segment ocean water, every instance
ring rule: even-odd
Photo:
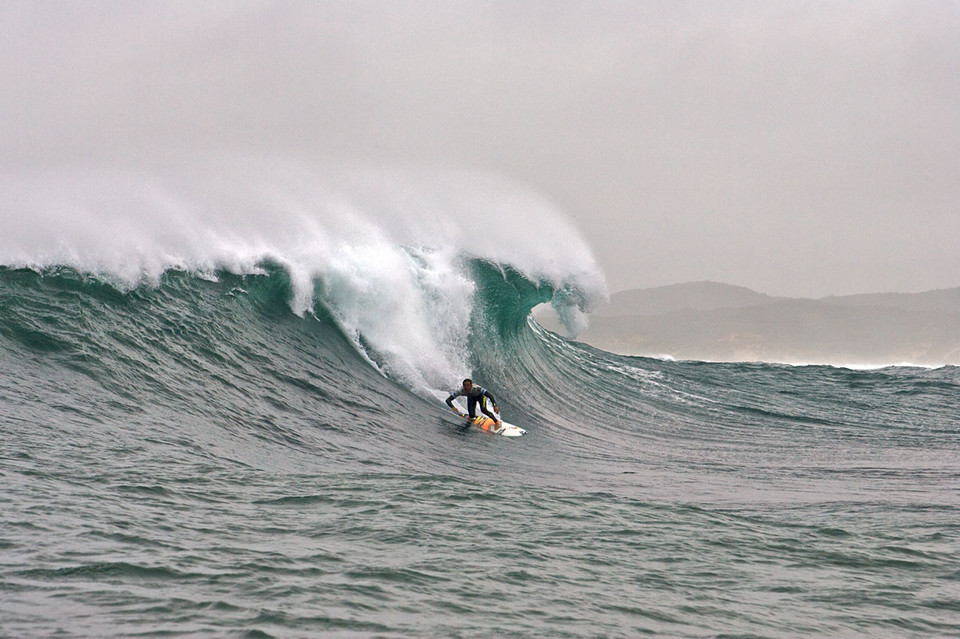
[[[835,367],[659,361],[610,355],[546,331],[529,318],[535,305],[551,302],[573,329],[606,291],[589,250],[560,214],[522,189],[483,176],[350,173],[333,177],[286,166],[228,163],[218,172],[67,172],[6,176],[0,221],[0,637],[634,637],[947,637],[960,635],[960,369],[894,367],[860,370]],[[529,431],[516,441],[467,428],[441,402],[467,374],[494,393],[506,419]],[[508,240],[481,232],[510,227]]]

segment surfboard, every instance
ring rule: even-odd
[[[466,419],[485,431],[508,437],[519,437],[526,433],[525,429],[519,427],[505,422],[501,421],[499,427],[496,421],[484,415],[480,415],[471,420],[468,416]]]

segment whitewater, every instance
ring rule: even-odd
[[[63,167],[2,172],[0,200],[0,636],[503,637],[940,637],[960,635],[960,373],[956,367],[851,369],[838,367],[684,362],[615,356],[546,330],[531,319],[534,307],[551,303],[573,336],[608,293],[593,254],[572,224],[541,195],[501,177],[462,171],[321,167],[284,160],[219,157],[122,167]],[[441,401],[467,375],[494,393],[506,419],[529,431],[512,441],[468,428]]]

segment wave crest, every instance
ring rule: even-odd
[[[432,393],[469,374],[472,366],[470,343],[478,318],[496,314],[495,324],[519,326],[534,305],[551,298],[573,329],[593,302],[606,294],[603,278],[586,243],[564,217],[549,203],[528,189],[492,175],[452,171],[402,171],[312,167],[296,162],[216,157],[198,164],[181,162],[160,169],[64,168],[55,172],[4,174],[0,211],[0,265],[41,270],[65,266],[97,277],[122,290],[158,285],[165,272],[176,270],[215,279],[220,272],[242,275],[284,273],[289,282],[289,306],[298,315],[323,308],[375,365],[413,390]],[[500,273],[522,300],[505,315],[490,310],[506,299],[489,287],[489,269]]]

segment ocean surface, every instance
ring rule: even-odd
[[[227,163],[229,171],[136,173],[113,171],[5,176],[0,226],[0,637],[960,637],[960,369],[895,367],[859,371],[840,367],[660,361],[604,353],[543,329],[529,317],[534,306],[552,303],[573,331],[606,292],[590,251],[558,212],[516,186],[464,175],[317,175],[288,167]],[[528,429],[521,439],[501,438],[464,425],[442,403],[465,375],[493,392],[506,420]]]

